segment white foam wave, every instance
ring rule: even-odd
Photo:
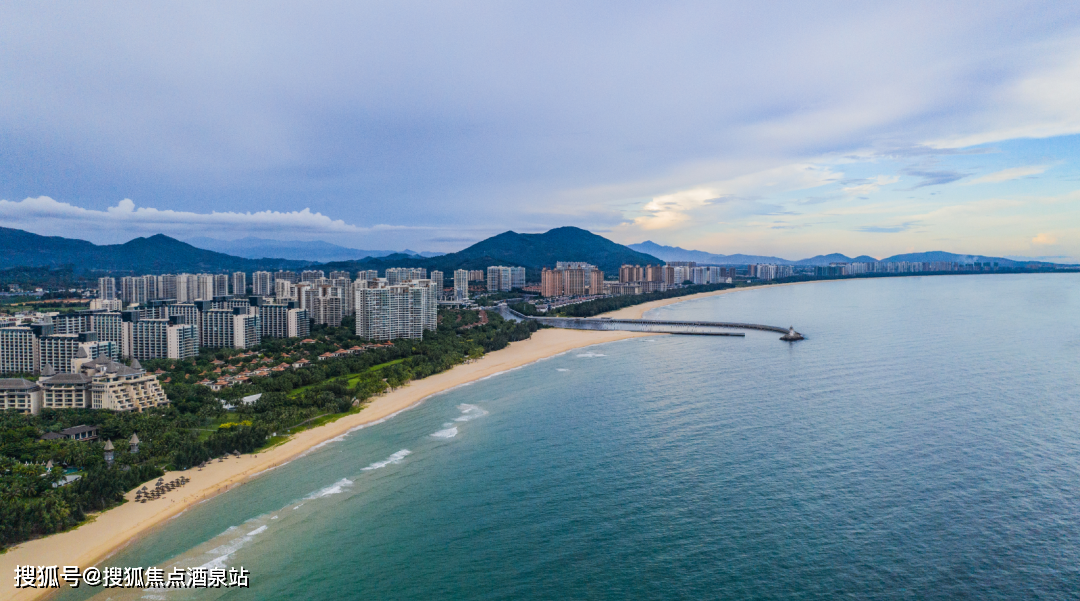
[[[329,486],[323,488],[304,498],[304,500],[310,500],[325,497],[343,492],[345,488],[350,486],[354,483],[346,478],[342,478],[342,479]]]
[[[454,419],[455,422],[466,422],[488,415],[489,412],[475,405],[467,404],[461,404],[457,407],[462,413],[462,415]]]
[[[569,369],[565,368],[557,368],[556,371],[561,372],[566,372],[570,371]]]
[[[364,468],[363,471],[368,471],[382,468],[388,465],[395,464],[402,462],[406,456],[410,455],[412,452],[407,449],[403,449],[394,453],[388,458],[386,460],[375,462]]]
[[[447,439],[455,437],[458,433],[458,427],[452,427],[445,429],[436,432],[430,435],[435,438]]]
[[[591,352],[579,354],[575,355],[580,358],[586,358],[605,357],[606,355],[601,353]]]
[[[267,526],[263,525],[251,531],[247,534],[233,539],[207,552],[208,554],[217,556],[199,567],[208,569],[226,567],[226,563],[231,556],[249,542],[257,535],[267,530]],[[238,527],[234,526],[225,531],[230,532]]]

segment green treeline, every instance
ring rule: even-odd
[[[529,337],[538,325],[504,320],[497,313],[488,313],[489,322],[482,326],[476,311],[440,311],[437,331],[425,332],[423,340],[404,340],[356,355],[313,362],[307,367],[282,371],[216,392],[204,386],[179,382],[186,373],[199,373],[211,367],[213,359],[232,360],[233,351],[210,349],[193,362],[161,360],[142,362],[147,370],[165,369],[172,382],[163,384],[171,405],[136,414],[98,410],[44,410],[37,416],[0,412],[0,547],[70,528],[85,519],[85,512],[105,509],[121,501],[123,493],[146,481],[159,477],[164,470],[185,469],[234,451],[253,452],[272,442],[272,434],[283,435],[302,423],[346,413],[378,394],[416,379],[448,370],[455,365]],[[316,327],[317,343],[303,346],[315,352],[362,344],[347,322],[340,328]],[[41,434],[83,424],[100,426],[100,439],[94,442],[44,441]],[[258,349],[269,355],[282,351],[290,341],[268,340]],[[110,439],[116,448],[114,467],[105,465],[103,446]],[[82,478],[64,486],[52,486],[63,477],[66,469]],[[128,441],[136,432],[140,441],[137,455],[129,452]],[[263,393],[257,402],[244,405],[241,397]],[[46,471],[45,464],[51,460],[56,467]]]

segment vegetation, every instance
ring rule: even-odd
[[[566,317],[591,317],[599,314],[653,301],[725,289],[734,287],[730,284],[709,284],[707,285],[695,285],[667,291],[635,295],[614,296],[561,307],[557,309],[554,315]],[[520,304],[513,307],[523,313],[529,314],[519,308]]]
[[[476,311],[441,310],[437,331],[426,332],[423,340],[400,340],[341,357],[318,360],[320,354],[369,342],[356,338],[349,322],[338,328],[318,327],[310,341],[269,339],[253,352],[227,349],[209,349],[193,361],[158,360],[142,362],[148,370],[164,370],[160,377],[171,405],[137,414],[97,410],[46,410],[35,416],[0,411],[0,547],[69,528],[85,519],[86,512],[105,509],[122,501],[123,494],[145,481],[159,477],[164,470],[186,469],[232,451],[251,452],[276,442],[291,431],[317,425],[358,409],[371,397],[414,380],[447,370],[455,365],[529,337],[538,325],[503,320],[498,314],[489,313],[485,324]],[[303,358],[311,362],[305,367],[289,367],[216,392],[198,383],[215,369],[299,363]],[[93,442],[41,440],[43,434],[82,424],[100,426],[100,440]],[[105,465],[103,441],[111,440],[116,448],[114,467]],[[127,441],[136,432],[141,442],[137,455],[129,452]],[[55,487],[66,471],[82,477],[73,483]],[[259,400],[245,405],[240,398],[261,393]],[[50,460],[54,466],[50,471],[44,465]]]

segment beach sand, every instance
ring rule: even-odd
[[[295,434],[286,442],[266,451],[210,463],[205,468],[165,473],[164,480],[168,482],[182,475],[191,481],[157,500],[144,503],[134,503],[135,490],[125,495],[129,502],[101,513],[73,530],[18,544],[0,556],[0,574],[6,575],[0,588],[6,592],[3,598],[17,600],[41,598],[51,591],[40,589],[15,589],[13,575],[19,565],[90,567],[112,555],[138,536],[178,515],[191,506],[239,485],[260,473],[290,461],[317,445],[343,434],[356,427],[387,418],[414,405],[433,394],[571,350],[591,345],[636,337],[654,335],[634,332],[544,329],[537,332],[528,340],[511,343],[508,348],[487,354],[479,360],[456,366],[448,371],[415,381],[373,400],[361,411],[328,424]],[[605,314],[609,317],[639,319],[645,312],[658,307],[743,290],[754,290],[762,287],[723,290],[645,303]]]

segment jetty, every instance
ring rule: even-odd
[[[657,320],[641,319],[545,317],[535,316],[527,316],[511,309],[505,304],[499,304],[498,309],[504,318],[520,321],[529,320],[552,327],[567,329],[604,331],[615,330],[686,335],[745,336],[745,334],[734,330],[753,330],[774,332],[782,334],[780,340],[794,342],[805,338],[792,327],[787,328],[760,324],[725,322]]]

